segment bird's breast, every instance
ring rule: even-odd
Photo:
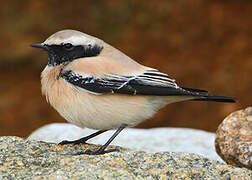
[[[72,87],[74,86],[70,84],[63,79],[59,77],[60,72],[62,67],[54,67],[47,66],[43,71],[41,75],[42,93],[42,94],[46,96],[47,102],[51,104],[57,111],[69,111],[68,107],[69,107],[74,104],[75,104],[79,103],[74,101],[79,98],[77,97],[79,92]]]
[[[152,116],[161,106],[161,102],[157,101],[157,102],[143,96],[122,95],[118,94],[109,94],[97,95],[91,94],[86,91],[72,85],[63,79],[58,77],[59,72],[60,74],[60,69],[55,69],[50,67],[46,67],[42,73],[41,78],[42,88],[42,92],[46,97],[47,101],[58,111],[60,115],[70,122],[78,126],[82,127],[86,127],[94,129],[113,129],[119,127],[123,123],[133,126]]]
[[[85,101],[89,98],[86,98],[80,97],[80,93],[81,93],[83,97],[86,93],[80,92],[75,88],[70,84],[63,79],[59,78],[59,74],[61,71],[60,67],[54,67],[47,66],[43,71],[41,75],[42,93],[42,94],[46,96],[46,99],[49,104],[57,110],[60,115],[68,121],[76,125],[83,127],[82,124],[82,119],[80,114],[86,114]],[[82,109],[81,111],[79,110]]]

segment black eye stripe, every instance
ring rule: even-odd
[[[49,56],[49,60],[48,64],[53,66],[58,65],[64,62],[70,62],[80,58],[91,57],[98,56],[102,50],[103,48],[103,47],[96,44],[94,45],[89,44],[85,45],[77,45],[75,46],[70,43],[65,43],[67,44],[53,45],[47,45],[48,49],[49,49],[47,52]]]
[[[63,48],[67,50],[71,50],[75,47],[70,43],[65,43],[67,44],[63,44]]]

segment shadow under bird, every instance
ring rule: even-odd
[[[235,102],[234,98],[206,94],[208,91],[181,87],[176,84],[175,80],[166,74],[161,72],[156,69],[144,66],[138,63],[118,50],[101,40],[97,38],[75,30],[62,30],[52,35],[41,44],[31,44],[32,47],[44,49],[48,54],[48,63],[41,75],[42,92],[46,97],[47,101],[57,110],[59,114],[69,122],[81,127],[86,127],[99,130],[95,133],[74,141],[63,141],[59,144],[77,144],[86,143],[87,140],[105,132],[111,129],[118,129],[105,144],[96,150],[88,150],[76,154],[86,154],[95,155],[115,151],[115,149],[106,150],[107,147],[120,132],[126,127],[132,127],[151,117],[160,109],[168,104],[181,101],[193,100],[200,101]]]

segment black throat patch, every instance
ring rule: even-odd
[[[56,66],[61,64],[65,62],[70,62],[75,60],[75,59],[87,57],[94,57],[99,55],[103,48],[104,47],[96,45],[90,46],[92,45],[82,46],[83,45],[74,46],[70,44],[64,44],[60,45],[45,45],[47,46],[48,60],[48,65],[51,66]]]

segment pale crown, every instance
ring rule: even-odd
[[[50,45],[60,45],[70,43],[75,46],[82,45],[90,46],[98,45],[102,44],[102,40],[99,39],[81,32],[73,30],[62,30],[52,35],[43,42],[43,44]]]

